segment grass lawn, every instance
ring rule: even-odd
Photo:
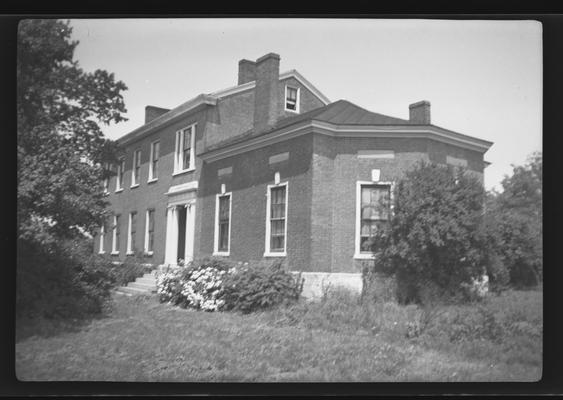
[[[542,357],[542,291],[513,292],[493,298],[479,315],[485,315],[484,323],[488,330],[472,331],[475,322],[454,315],[472,315],[469,309],[448,309],[422,334],[408,339],[405,334],[409,320],[418,312],[415,306],[382,305],[366,314],[355,314],[345,307],[351,298],[337,297],[330,302],[314,305],[301,303],[289,308],[247,315],[193,311],[159,303],[156,297],[115,297],[112,311],[105,316],[84,324],[48,331],[45,327],[39,334],[31,335],[20,327],[16,351],[16,373],[19,380],[108,381],[243,381],[247,382],[302,381],[533,381],[541,379]],[[482,333],[497,332],[489,338]]]

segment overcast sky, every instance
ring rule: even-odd
[[[485,187],[499,189],[501,178],[512,171],[510,164],[523,164],[531,151],[542,151],[542,26],[535,21],[390,20],[372,19],[85,19],[72,21],[74,39],[81,41],[74,54],[81,67],[90,72],[98,68],[112,72],[129,87],[124,96],[129,121],[105,128],[105,134],[113,140],[144,124],[144,107],[149,104],[171,109],[201,93],[208,93],[236,85],[239,59],[254,60],[270,51],[281,55],[280,72],[296,69],[332,101],[346,99],[368,110],[408,120],[408,105],[421,100],[430,100],[432,124],[494,142],[484,159],[493,163],[485,171]]]

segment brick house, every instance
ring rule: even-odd
[[[368,111],[345,100],[332,102],[297,71],[279,72],[280,55],[270,53],[254,61],[240,60],[237,86],[209,94],[202,94],[171,110],[150,106],[145,108],[145,124],[119,139],[121,158],[115,170],[118,174],[105,182],[113,215],[95,239],[97,252],[110,254],[118,261],[135,252],[143,252],[148,263],[159,265],[210,255],[241,261],[283,258],[292,270],[333,273],[357,273],[362,262],[372,256],[361,248],[378,222],[387,218],[387,212],[374,206],[379,201],[389,199],[393,184],[417,160],[423,159],[437,163],[463,165],[482,178],[486,163],[482,157],[493,143],[432,125],[430,119],[430,102],[424,101],[411,104],[409,121]]]

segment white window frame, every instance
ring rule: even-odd
[[[286,85],[285,87],[284,106],[284,110],[287,111],[295,113],[300,113],[300,88],[298,87],[292,86],[290,85]],[[287,108],[288,96],[288,88],[294,89],[297,91],[296,98],[296,105],[295,110],[294,110]]]
[[[131,171],[131,188],[135,188],[139,186],[139,183],[141,179],[141,166],[140,162],[141,158],[141,149],[135,149],[133,153],[133,163]],[[135,178],[135,171],[137,167],[137,163],[139,163],[139,173],[138,182]]]
[[[356,186],[356,201],[355,246],[354,259],[374,259],[374,253],[362,253],[360,248],[361,236],[360,238],[361,228],[361,190],[362,186],[388,186],[390,191],[390,215],[393,215],[393,195],[395,182],[391,181],[357,181]]]
[[[101,227],[100,228],[99,247],[99,254],[104,254],[105,252],[104,246],[105,236],[105,223],[102,223]]]
[[[232,221],[232,192],[228,192],[226,193],[220,193],[216,195],[216,201],[214,238],[214,248],[213,255],[222,256],[229,256],[230,254],[231,233]],[[229,196],[229,225],[227,247],[227,251],[219,251],[219,214],[220,198]]]
[[[150,208],[146,210],[145,226],[144,253],[147,255],[152,255],[154,254],[154,250],[149,251],[148,246],[149,248],[149,224],[150,220],[149,219],[149,215],[150,211],[154,211],[152,212],[155,213],[155,208]],[[155,219],[155,223],[156,225],[156,221]],[[154,215],[153,218],[154,220]]]
[[[197,123],[195,123],[176,131],[175,138],[174,166],[173,176],[195,170],[195,143],[196,129]],[[183,164],[183,150],[182,146],[183,144],[185,131],[191,128],[190,153],[190,165],[186,168]]]
[[[121,192],[123,189],[123,183],[125,164],[125,160],[123,157],[118,160],[117,168],[116,183],[116,187],[115,192]]]
[[[287,257],[287,244],[288,238],[287,234],[288,220],[288,181],[267,185],[267,191],[266,224],[265,247],[264,257]],[[271,223],[270,219],[271,211],[270,213],[271,205],[271,191],[273,188],[277,188],[285,185],[285,213],[284,236],[284,248],[283,252],[270,252],[270,245]]]
[[[127,240],[127,248],[126,255],[133,255],[134,253],[132,249],[132,215],[134,214],[138,214],[134,211],[129,213],[128,227]],[[136,235],[137,231],[135,231]]]
[[[118,222],[117,220],[119,215],[114,215],[113,217],[113,221],[112,240],[112,250],[111,254],[113,255],[117,255],[119,254],[119,250],[117,247],[117,236]]]
[[[108,176],[107,176],[103,178],[103,193],[105,194],[109,194],[110,177]],[[107,174],[109,169],[109,165],[108,163],[104,163],[103,166],[104,174]]]
[[[156,140],[150,144],[150,151],[149,170],[147,183],[149,183],[154,182],[158,180],[158,176],[154,176],[153,163],[154,165],[154,149],[156,144],[158,143],[159,147],[159,156],[158,161],[160,164],[160,140]],[[158,173],[158,169],[157,167],[157,171]]]

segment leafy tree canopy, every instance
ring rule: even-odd
[[[372,240],[372,248],[376,256],[375,267],[380,270],[395,273],[400,288],[399,300],[403,302],[420,302],[424,290],[430,285],[442,294],[455,294],[473,278],[483,273],[484,261],[483,249],[485,240],[481,227],[485,194],[482,183],[469,172],[445,166],[420,162],[405,174],[404,178],[398,182],[394,195],[394,212],[387,226],[379,231]]]
[[[92,232],[100,223],[105,212],[106,202],[103,195],[102,180],[109,172],[103,168],[103,163],[114,161],[114,144],[103,136],[101,126],[126,120],[122,114],[126,112],[122,92],[128,88],[122,81],[116,81],[113,73],[102,70],[86,73],[73,58],[78,42],[71,40],[72,29],[68,21],[50,20],[22,20],[19,25],[17,49],[18,184],[18,238],[44,244],[52,243],[59,239],[76,236],[82,231]]]

